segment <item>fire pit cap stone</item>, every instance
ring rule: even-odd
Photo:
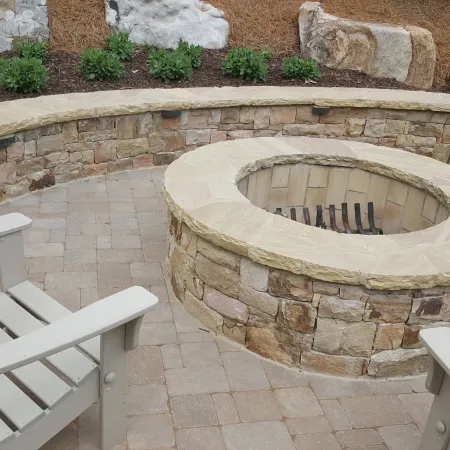
[[[179,220],[183,221],[199,236],[221,247],[242,255],[260,264],[305,275],[318,280],[390,290],[427,288],[450,284],[450,219],[427,229],[410,233],[379,236],[338,234],[292,221],[254,206],[238,189],[237,182],[252,172],[275,165],[300,163],[357,168],[401,181],[430,193],[446,208],[450,208],[450,166],[434,160],[403,151],[359,142],[304,138],[255,138],[214,143],[187,153],[168,167],[165,176],[163,191],[170,212]]]

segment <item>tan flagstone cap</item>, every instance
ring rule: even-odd
[[[331,106],[417,110],[429,110],[439,112],[450,112],[450,95],[441,93],[433,93],[421,91],[413,91],[349,88],[294,87],[247,86],[249,87],[223,87],[123,90],[55,95],[10,101],[0,103],[0,136],[55,123],[90,118],[176,109],[216,108],[238,106],[303,105],[314,104],[320,106]]]
[[[237,182],[253,171],[276,164],[305,163],[359,168],[400,180],[424,190],[435,196],[446,207],[450,207],[450,166],[432,159],[399,150],[357,142],[306,138],[256,138],[215,143],[185,154],[166,170],[163,192],[170,211],[189,226],[196,234],[220,246],[245,256],[259,263],[326,281],[360,285],[376,289],[411,289],[432,287],[438,285],[450,285],[450,219],[425,230],[403,234],[380,236],[368,236],[340,234],[298,223],[273,214],[255,206],[238,191]]]

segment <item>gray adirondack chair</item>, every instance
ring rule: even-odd
[[[26,280],[25,261],[22,236],[22,230],[31,226],[31,220],[20,214],[10,214],[0,217],[0,450],[36,450],[96,402],[100,399],[100,449],[107,450],[124,441],[126,434],[126,404],[127,352],[137,347],[140,327],[144,314],[156,306],[157,298],[142,287],[133,287],[97,302],[75,313],[71,312]]]
[[[425,329],[420,332],[420,338],[429,352],[429,369],[426,381],[426,389],[435,395],[429,415],[420,449],[423,450],[450,450],[450,328],[443,328]]]

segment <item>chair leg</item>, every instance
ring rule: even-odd
[[[22,282],[26,281],[26,276],[24,251],[23,240],[21,231],[17,231],[0,237],[0,292],[5,292],[10,288]]]
[[[434,399],[423,436],[423,439],[419,450],[450,450],[450,377],[445,375],[439,392]]]
[[[101,336],[100,388],[100,446],[101,450],[109,450],[122,443],[126,438],[126,397],[127,375],[127,352],[125,349],[125,325],[108,332]]]

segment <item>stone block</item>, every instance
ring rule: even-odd
[[[379,323],[395,323],[406,322],[410,313],[412,301],[412,296],[409,295],[384,293],[380,294],[374,293],[369,293],[364,316],[364,320]]]
[[[18,177],[20,177],[44,170],[44,158],[34,158],[32,159],[25,160],[17,163],[16,168],[16,172]]]
[[[314,293],[316,293],[330,296],[334,296],[339,295],[339,293],[340,285],[336,283],[326,282],[324,281],[314,280],[313,285],[313,289]]]
[[[186,290],[183,302],[185,309],[201,322],[209,329],[216,333],[221,333],[223,326],[223,317],[217,312],[210,308],[203,302],[198,299],[188,290]]]
[[[283,136],[317,136],[325,134],[325,125],[317,123],[318,124],[288,124],[283,127]]]
[[[194,110],[182,111],[181,116],[181,129],[203,129],[208,128],[209,123],[211,115],[209,110],[198,109],[200,110]]]
[[[434,147],[436,143],[436,137],[423,137],[411,135],[398,135],[396,141],[396,147],[409,148]]]
[[[24,158],[26,159],[30,159],[36,157],[37,151],[37,145],[35,140],[30,140],[32,141],[25,142],[24,145]]]
[[[297,107],[296,118],[295,122],[298,123],[317,123],[319,120],[319,115],[313,114],[312,111],[313,108],[311,104],[307,106],[301,106]]]
[[[419,348],[423,347],[419,339],[419,334],[423,326],[419,325],[405,325],[403,338],[401,346],[407,349]]]
[[[78,131],[81,132],[89,132],[96,131],[97,129],[97,120],[95,119],[84,119],[78,121]]]
[[[389,377],[418,375],[427,371],[428,365],[428,355],[426,349],[398,349],[392,350],[383,351],[372,356],[368,369],[368,374],[379,378],[382,377]]]
[[[430,195],[426,195],[425,201],[423,205],[422,216],[427,219],[431,222],[434,223],[436,218],[437,211],[439,204],[438,200],[434,197]]]
[[[252,326],[247,327],[246,345],[248,349],[264,357],[272,359],[288,365],[298,365],[302,352],[311,350],[313,336],[299,333],[286,329],[281,329],[274,324],[269,324],[260,327]]]
[[[201,145],[210,143],[211,137],[211,130],[207,129],[204,130],[200,129],[194,129],[192,130],[188,130],[186,136],[186,144],[189,145]]]
[[[256,290],[261,291],[267,291],[268,287],[269,268],[260,264],[254,262],[247,258],[243,257],[241,260],[240,269],[241,279],[241,283],[244,285],[249,286]]]
[[[87,132],[83,133],[79,132],[79,141],[82,142],[97,142],[105,140],[110,140],[117,139],[117,134],[116,130],[104,130],[100,131],[99,130],[95,131]]]
[[[247,305],[257,309],[270,316],[274,317],[277,315],[279,304],[279,299],[270,295],[270,294],[256,290],[248,286],[240,285],[239,290],[239,300]]]
[[[320,316],[317,321],[317,326],[313,348],[314,350],[328,354],[357,356],[362,357],[369,357],[371,353],[376,330],[376,325],[371,323],[357,322],[350,323],[339,320],[322,318]]]
[[[78,140],[78,131],[77,122],[75,121],[71,121],[63,124],[62,128],[63,140],[65,144],[68,143],[76,143]]]
[[[0,186],[4,185],[5,184],[14,184],[16,181],[16,163],[17,162],[13,161],[11,162],[7,162],[0,164]]]
[[[256,108],[254,107],[245,107],[245,106],[240,109],[240,117],[239,121],[240,123],[253,124],[255,117]]]
[[[408,134],[417,136],[428,137],[434,137],[439,138],[443,134],[444,124],[434,123],[426,123],[421,122],[417,123],[412,123],[409,125]]]
[[[195,271],[200,278],[207,284],[213,287],[224,294],[238,299],[239,285],[239,274],[236,272],[218,264],[205,257],[203,254],[198,253],[195,262]]]
[[[402,344],[405,328],[405,324],[379,324],[377,329],[373,346],[374,350],[393,350],[399,348]]]
[[[330,137],[334,138],[338,138],[344,136],[345,134],[345,124],[325,124],[325,126],[324,135]]]
[[[290,124],[294,124],[296,120],[296,111],[297,113],[296,107],[290,106],[277,106],[271,108],[270,113],[270,125],[274,125],[281,124],[279,125]]]
[[[405,121],[388,119],[385,126],[384,135],[390,137],[396,137],[397,135],[405,133],[406,128],[407,126],[407,122]]]
[[[149,149],[149,145],[146,138],[137,138],[139,139],[123,140],[117,140],[117,158],[127,158],[136,156],[142,154],[148,153]]]
[[[272,173],[271,188],[284,188],[288,187],[289,180],[290,176],[290,165],[277,165],[272,168]]]
[[[358,300],[344,300],[340,298],[322,295],[319,306],[319,317],[345,320],[349,322],[361,322],[365,308],[365,304]]]
[[[83,170],[84,176],[88,177],[89,176],[93,176],[107,173],[108,167],[108,163],[98,163],[100,164],[96,164],[84,165]]]
[[[227,140],[227,133],[228,132],[224,131],[211,130],[211,138],[210,142],[213,143],[222,142]]]
[[[154,154],[153,158],[153,162],[155,166],[159,166],[168,165],[180,157],[183,153],[182,151],[179,151],[175,152],[165,153],[160,153]]]
[[[138,119],[136,130],[138,138],[139,137],[146,137],[151,133],[153,132],[153,122],[154,122],[152,113],[150,112],[146,112],[148,113],[139,114]]]
[[[433,150],[432,158],[433,156],[433,158],[446,164],[448,164],[450,157],[450,144],[436,144]]]
[[[254,123],[254,128],[255,130],[259,130],[268,129],[270,125],[270,108],[266,107],[258,107],[255,112]]]
[[[308,183],[308,187],[317,188],[326,187],[328,183],[328,178],[330,170],[328,167],[324,167],[318,166],[313,165],[310,169],[310,173]]]
[[[171,262],[172,272],[178,276],[178,281],[180,281],[183,288],[186,287],[196,298],[201,299],[203,298],[204,284],[202,280],[195,276],[195,263],[193,258],[189,256],[176,245],[172,250],[172,251],[169,257]]]
[[[167,152],[171,152],[183,148],[186,144],[186,131],[167,131],[163,132],[150,134],[148,138],[149,150],[150,153]]]
[[[419,225],[422,208],[425,200],[425,192],[417,188],[409,187],[408,195],[401,224],[402,224],[402,227],[409,231],[416,231],[419,229]]]
[[[253,130],[237,130],[235,131],[230,131],[227,133],[227,137],[232,140],[241,139],[248,139],[253,137]]]
[[[350,113],[350,108],[342,107],[332,107],[329,112],[330,113],[319,116],[319,122],[327,124],[344,124]]]
[[[77,143],[65,144],[64,147],[64,151],[66,151],[70,153],[73,152],[79,152],[91,150],[94,150],[94,145],[96,145],[92,142],[79,142]]]
[[[426,30],[419,28],[408,29],[387,24],[373,23],[344,19],[325,13],[322,4],[317,2],[306,2],[300,7],[299,22],[301,52],[304,57],[313,59],[326,66],[338,69],[345,69],[358,70],[375,77],[389,77],[422,88],[431,86],[436,60],[436,52],[431,34]],[[339,35],[339,39],[327,39],[330,35],[335,36]]]
[[[288,328],[294,331],[307,334],[313,334],[317,315],[317,309],[308,302],[286,301],[282,301],[280,307],[280,311],[278,319],[279,322],[283,328]]]
[[[197,245],[197,250],[206,257],[218,264],[239,273],[240,263],[240,258],[238,255],[216,246],[213,244],[201,238],[198,238]],[[184,235],[185,236],[184,241],[189,241],[188,249],[193,238],[191,230],[188,235],[185,230]]]
[[[117,140],[106,140],[108,141],[98,142],[94,145],[94,159],[95,163],[100,163],[117,160]]]
[[[248,306],[236,299],[228,296],[211,287],[206,284],[204,291],[204,303],[208,306],[222,315],[229,318],[240,322],[246,324],[249,317],[249,311]]]
[[[69,153],[67,152],[61,152],[63,151],[55,153],[50,154],[46,154],[46,156],[44,156],[44,168],[53,168],[58,166],[59,165],[65,164],[69,162]]]
[[[135,139],[137,136],[137,130],[138,116],[132,115],[128,115],[126,116],[120,117],[116,119],[117,134],[117,138],[121,140],[131,139]]]
[[[332,374],[333,375],[357,377],[362,375],[365,373],[368,361],[366,358],[346,356],[327,355],[313,351],[310,352],[306,351],[301,354],[300,366],[301,370]]]
[[[306,276],[294,274],[293,273],[276,269],[271,269],[269,272],[269,277],[268,290],[270,294],[276,297],[282,297],[297,300],[311,302],[313,297],[312,284]]]
[[[53,124],[42,127],[41,130],[42,135],[45,136],[60,134],[62,133],[62,124],[60,123],[53,123]]]
[[[245,345],[246,338],[247,328],[246,326],[240,323],[234,322],[226,318],[224,318],[223,334],[230,339],[240,344]]]
[[[438,321],[450,321],[450,298],[449,294],[445,294],[442,296],[415,298],[413,299],[411,312],[408,320],[408,324],[425,324]]]
[[[64,146],[64,142],[62,133],[57,135],[45,136],[38,139],[37,142],[37,156],[44,156],[48,154],[58,152],[63,150]]]
[[[187,225],[183,223],[182,226],[180,238],[180,245],[189,256],[195,258],[197,253],[197,246],[198,238]]]
[[[233,107],[229,108],[223,108],[221,112],[221,123],[226,124],[232,124],[239,123],[240,113],[240,108],[238,107]]]
[[[19,161],[23,159],[24,159],[25,149],[25,143],[23,142],[16,142],[14,143],[9,145],[6,149],[6,154],[7,160],[8,162],[13,161]]]
[[[365,291],[363,287],[359,286],[346,285],[342,285],[339,289],[339,297],[346,300],[359,300],[362,298]]]

